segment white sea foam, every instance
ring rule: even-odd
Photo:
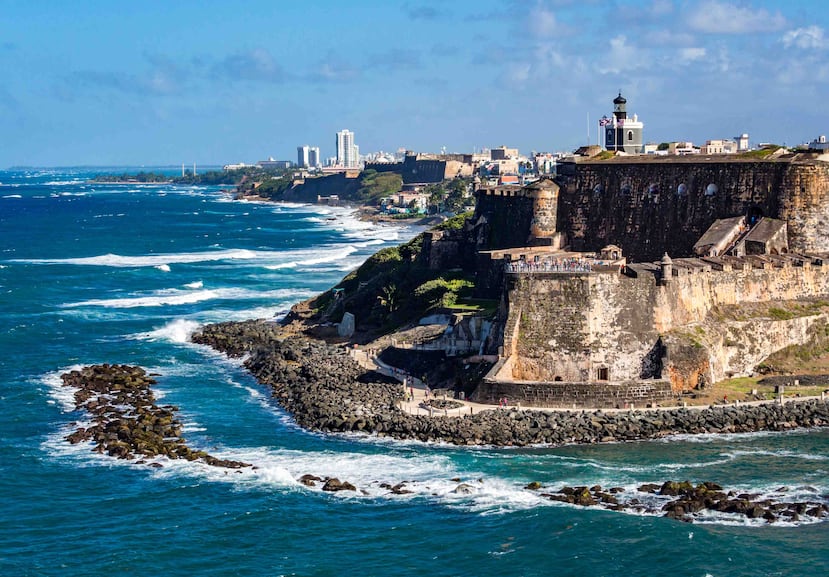
[[[60,259],[17,259],[10,261],[19,263],[115,267],[119,268],[134,267],[154,267],[169,273],[171,264],[188,264],[224,261],[240,261],[258,265],[270,270],[298,267],[312,267],[328,263],[339,262],[361,249],[385,242],[381,240],[372,239],[364,242],[345,245],[328,245],[295,250],[279,251],[239,249],[229,249],[189,253],[130,256],[111,254],[87,257]]]
[[[277,270],[310,267],[341,261],[358,250],[355,246],[349,245],[330,248],[304,249],[303,250],[291,251],[284,253],[284,257],[289,260],[274,264],[265,265],[264,268],[268,270]]]
[[[203,281],[193,281],[195,282],[188,283],[184,285],[186,288],[195,289],[199,289],[203,288]]]
[[[188,343],[191,335],[199,328],[200,324],[195,321],[183,319],[177,319],[155,330],[136,335],[136,338],[152,341],[164,341],[178,343]]]
[[[269,265],[265,266],[266,269],[271,270],[293,269],[298,266],[298,262],[285,262],[287,263],[282,263],[274,265]]]
[[[124,309],[128,308],[147,307],[174,306],[190,304],[212,300],[291,299],[296,297],[297,291],[290,289],[281,289],[269,291],[257,291],[241,288],[230,287],[226,288],[193,290],[169,289],[158,291],[146,295],[107,299],[95,299],[62,305],[62,308],[97,307]]]
[[[13,194],[9,195],[5,195],[1,198],[8,199],[21,199],[22,197],[22,195],[18,194]]]
[[[75,402],[74,398],[75,388],[64,386],[61,377],[62,374],[75,370],[83,369],[83,365],[77,364],[59,370],[46,373],[39,378],[40,382],[47,386],[49,392],[49,396],[59,405],[64,412],[71,412],[75,410]]]
[[[97,256],[61,259],[20,259],[15,262],[24,262],[32,264],[60,264],[94,266],[125,267],[155,267],[173,264],[184,264],[228,260],[254,260],[279,256],[280,252],[271,252],[253,251],[245,249],[228,249],[223,250],[204,252],[164,254],[136,256],[125,256],[111,253]]]

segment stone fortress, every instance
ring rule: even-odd
[[[465,232],[475,240],[475,255],[459,255],[467,261],[476,259],[479,295],[501,300],[494,346],[499,360],[475,393],[476,401],[497,402],[501,397],[534,406],[623,407],[668,401],[693,388],[734,376],[750,375],[767,356],[789,345],[804,344],[829,325],[829,268],[829,155],[801,152],[765,159],[726,156],[666,157],[628,156],[604,160],[574,159],[562,167],[556,180],[544,179],[525,187],[509,186],[477,189],[477,209]],[[438,267],[464,249],[440,232],[426,238],[432,266]],[[773,315],[774,303],[799,303],[800,315]]]

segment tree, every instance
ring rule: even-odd
[[[389,284],[381,288],[381,294],[377,297],[381,305],[386,309],[389,314],[393,312],[399,308],[399,293],[395,284]]]

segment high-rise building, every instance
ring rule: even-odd
[[[319,147],[310,147],[308,154],[308,166],[313,168],[317,168],[322,165],[322,161]]]
[[[354,168],[358,166],[359,162],[359,149],[354,143],[354,133],[346,129],[336,133],[336,151],[337,165],[347,168]]]
[[[301,168],[305,168],[309,167],[310,146],[305,145],[297,147],[297,165]]]

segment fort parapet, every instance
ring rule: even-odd
[[[768,216],[787,223],[790,249],[803,252],[829,252],[829,162],[818,159],[817,154],[797,154],[768,160],[718,156],[689,158],[631,157],[575,163],[554,181],[544,180],[525,188],[515,187],[481,188],[477,194],[476,222],[481,229],[477,239],[482,250],[527,246],[553,236],[552,230],[564,237],[571,250],[591,252],[609,244],[619,245],[631,261],[656,260],[666,252],[672,255],[692,255],[695,243],[715,220],[744,215],[749,221]]]
[[[627,265],[621,273],[612,269],[563,272],[508,272],[504,297],[505,317],[502,361],[478,391],[480,400],[491,400],[510,391],[510,398],[523,403],[609,407],[665,401],[702,383],[711,383],[733,375],[748,374],[770,354],[788,345],[808,342],[814,325],[828,321],[824,313],[787,318],[760,315],[741,321],[718,322],[715,312],[746,304],[804,300],[829,293],[829,275],[821,257],[791,254],[779,256],[754,256],[713,259],[692,258]]]

